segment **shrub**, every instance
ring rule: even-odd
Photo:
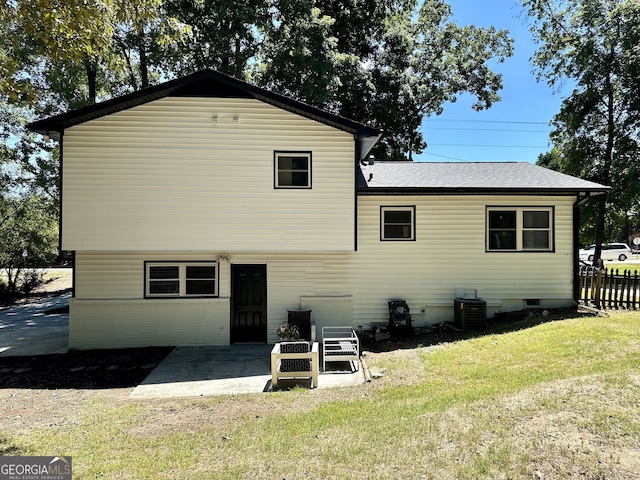
[[[25,271],[22,276],[20,285],[19,289],[22,293],[27,294],[31,293],[34,290],[45,283],[44,278],[44,272],[41,270],[30,269]]]

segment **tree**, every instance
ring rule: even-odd
[[[381,58],[379,75],[383,80],[379,93],[382,102],[374,107],[374,118],[386,120],[380,125],[386,134],[376,154],[412,159],[413,153],[419,153],[427,146],[419,129],[425,117],[440,114],[446,102],[454,102],[461,93],[468,93],[477,98],[472,108],[479,110],[486,109],[500,99],[498,92],[502,87],[502,76],[493,72],[487,64],[492,60],[500,62],[512,54],[512,42],[506,31],[499,31],[492,27],[484,29],[472,26],[460,27],[451,20],[452,12],[449,5],[440,0],[427,0],[416,11],[408,11],[392,17],[379,50]]]
[[[98,99],[101,75],[105,78],[105,70],[125,75],[132,90],[149,85],[149,65],[146,57],[153,45],[165,45],[182,39],[189,34],[189,28],[164,14],[161,0],[1,0],[0,19],[4,24],[0,33],[5,47],[0,58],[0,72],[4,74],[0,93],[10,93],[14,99],[25,92],[30,82],[24,82],[33,72],[25,67],[24,46],[30,46],[31,62],[41,71],[62,68],[77,75],[79,67],[84,75],[82,84],[86,85],[85,103],[94,103]],[[107,98],[114,93],[107,91]]]
[[[16,293],[22,280],[24,286],[28,287],[30,278],[24,275],[24,268],[48,265],[56,258],[57,240],[57,218],[51,214],[50,200],[40,195],[24,195],[11,197],[0,197],[0,271],[7,280],[6,286],[0,286],[0,292],[12,295]]]
[[[218,1],[204,0],[168,0],[165,6],[167,15],[174,17],[178,21],[189,26],[191,34],[184,42],[164,51],[163,63],[168,69],[181,75],[206,68],[212,68],[239,78],[245,78],[249,62],[254,58],[261,46],[259,31],[263,29],[266,23],[270,22],[277,5],[264,0],[224,0]]]
[[[34,134],[22,134],[23,124],[29,111],[4,102],[0,110],[3,128],[0,134],[0,181],[0,271],[8,283],[0,285],[0,293],[15,294],[18,288],[33,286],[33,280],[38,280],[37,276],[23,275],[25,267],[46,265],[55,259],[58,246],[59,178],[57,150],[51,143]],[[23,252],[27,252],[27,258],[23,257]]]
[[[321,12],[313,0],[284,0],[279,3],[279,10],[275,13],[272,21],[263,32],[265,38],[260,56],[259,70],[257,74],[257,82],[264,86],[320,108],[326,108],[333,101],[339,101],[331,95],[333,83],[338,80],[335,75],[337,67],[341,60],[336,39],[329,30],[335,20]]]
[[[569,79],[575,86],[571,94],[563,100],[560,112],[554,117],[551,137],[561,154],[560,163],[563,171],[593,181],[612,186],[612,190],[608,197],[598,195],[581,214],[583,239],[596,242],[598,257],[603,241],[613,239],[615,222],[620,222],[638,201],[638,166],[640,115],[640,55],[637,50],[640,39],[640,4],[635,0],[522,0],[523,5],[533,21],[531,29],[540,46],[532,60],[540,79],[544,79],[553,87]]]
[[[561,172],[563,169],[561,154],[557,148],[554,148],[550,151],[539,155],[535,164],[552,170]]]
[[[298,99],[341,115],[372,124],[386,133],[373,152],[379,158],[412,158],[413,154],[422,152],[426,144],[419,129],[425,116],[441,114],[444,103],[455,100],[457,95],[467,92],[477,97],[474,109],[488,108],[499,99],[498,92],[502,86],[500,75],[493,72],[487,64],[492,60],[501,61],[512,53],[512,41],[506,32],[469,26],[460,28],[451,19],[451,7],[442,0],[427,0],[420,4],[414,0],[376,2],[364,0],[328,0],[314,2],[310,1],[281,1],[279,14],[265,34],[263,56],[259,59],[256,79],[260,84],[286,93]],[[364,26],[356,32],[348,27],[352,16],[356,25]]]

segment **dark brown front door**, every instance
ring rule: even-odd
[[[232,296],[231,343],[244,342],[267,342],[267,300],[266,265],[235,265],[231,264],[232,282]]]

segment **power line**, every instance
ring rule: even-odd
[[[442,155],[429,152],[425,150],[426,151],[423,151],[421,155],[429,155],[441,158],[458,161],[463,162],[468,162],[469,160],[462,159],[445,155]]]
[[[457,119],[456,119],[429,118],[424,120],[427,122],[458,122],[479,123],[502,124],[516,124],[539,125],[549,125],[549,122],[518,121],[514,121],[484,120]]]
[[[484,131],[507,132],[535,133],[548,133],[548,130],[532,130],[510,129],[501,129],[479,128],[445,127],[428,127],[428,131],[435,130],[442,130],[451,131],[455,130],[462,131]]]
[[[443,146],[466,147],[480,147],[503,148],[536,148],[534,149],[550,148],[547,146],[536,146],[528,145],[530,146],[522,145],[503,145],[481,144],[467,144],[445,143],[428,143],[429,146]]]

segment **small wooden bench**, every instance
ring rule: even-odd
[[[323,371],[326,371],[326,362],[353,362],[355,371],[359,371],[359,339],[354,330],[350,327],[322,327],[323,363]]]

